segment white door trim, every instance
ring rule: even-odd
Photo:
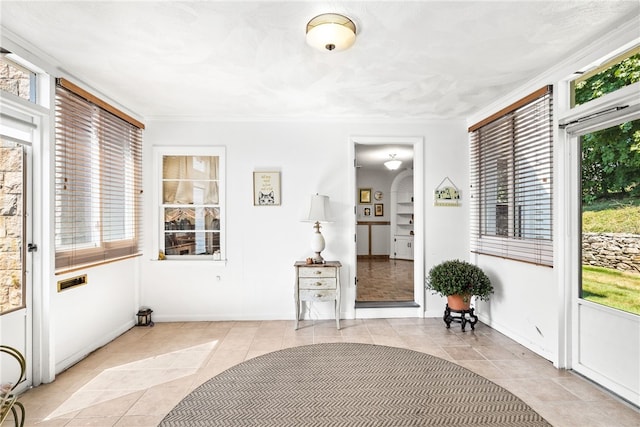
[[[424,280],[424,265],[425,229],[424,225],[425,205],[424,176],[424,136],[351,136],[349,140],[350,160],[355,159],[355,144],[372,145],[388,145],[393,144],[413,146],[414,211],[414,300],[420,306],[416,308],[376,308],[358,309],[358,313],[355,312],[355,292],[347,294],[350,299],[346,302],[349,310],[353,310],[350,317],[355,318],[365,315],[369,318],[396,317],[424,317],[425,305]],[[354,164],[349,177],[349,187],[352,191],[352,198],[353,206],[357,206],[356,175],[356,169]],[[349,283],[355,283],[355,274],[357,263],[357,252],[355,242],[350,252],[350,259],[354,268],[350,270]],[[356,236],[356,214],[354,210],[352,222],[351,220],[349,226],[350,235]]]

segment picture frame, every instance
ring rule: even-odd
[[[376,203],[378,204],[374,204],[374,215],[378,217],[379,216],[384,216],[384,205],[381,203]]]
[[[253,202],[254,206],[279,206],[281,203],[281,185],[280,172],[264,171],[253,172]]]
[[[362,204],[371,204],[371,192],[372,192],[371,188],[360,188],[359,191],[359,203]]]
[[[435,188],[434,193],[434,206],[447,206],[456,207],[460,206],[460,199],[461,197],[459,188],[448,178],[450,177],[445,177],[439,185]]]
[[[367,207],[363,208],[363,216],[371,216],[371,209],[370,207]]]

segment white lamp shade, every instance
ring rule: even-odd
[[[320,195],[316,194],[311,196],[310,207],[309,212],[304,221],[317,222],[330,222],[331,220],[329,201],[329,197],[324,195]]]
[[[309,45],[323,51],[339,51],[347,49],[353,45],[356,39],[355,28],[355,24],[347,17],[337,14],[323,14],[312,19],[307,25],[307,31],[306,40]]]

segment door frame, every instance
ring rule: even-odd
[[[48,200],[49,188],[44,186],[46,176],[51,176],[51,168],[43,159],[43,154],[53,137],[53,132],[49,125],[52,121],[52,113],[49,109],[22,99],[11,94],[3,93],[0,104],[0,112],[8,114],[35,126],[27,155],[26,197],[27,201],[26,211],[27,219],[25,244],[34,243],[39,247],[36,252],[25,251],[24,261],[27,266],[26,281],[31,283],[27,286],[26,305],[27,303],[26,318],[27,349],[25,356],[27,364],[27,381],[23,384],[37,386],[44,382],[52,382],[55,376],[51,359],[50,319],[48,307],[50,299],[44,273],[51,260],[45,255],[51,253],[47,249],[50,239],[44,239],[44,230],[53,216],[44,216],[43,203]],[[47,85],[45,79],[39,79],[40,90],[46,92]]]
[[[348,318],[377,318],[410,317],[424,317],[425,309],[424,268],[425,258],[424,254],[425,236],[424,217],[425,213],[424,186],[424,136],[350,136],[349,141],[349,158],[351,163],[355,160],[356,144],[365,145],[409,145],[413,147],[414,220],[414,300],[419,307],[355,308],[356,291],[346,293],[347,307],[349,311],[346,313]],[[349,232],[354,238],[350,253],[350,260],[353,267],[349,272],[349,283],[354,284],[356,279],[357,265],[357,253],[355,240],[357,217],[354,208],[352,220],[349,224]],[[357,193],[356,166],[352,163],[350,168],[348,188],[352,190],[350,199],[354,207],[358,206]]]
[[[37,120],[31,112],[23,108],[10,106],[4,101],[0,109],[2,116],[3,128],[3,138],[10,142],[17,144],[16,149],[22,152],[21,178],[22,184],[22,199],[19,218],[21,223],[20,247],[19,251],[21,275],[20,281],[23,293],[22,298],[24,307],[2,314],[2,330],[0,334],[2,338],[2,344],[9,345],[17,350],[24,356],[26,361],[24,381],[17,385],[16,391],[21,392],[33,385],[33,370],[32,366],[33,342],[32,328],[33,310],[33,292],[34,288],[33,271],[33,253],[27,250],[28,244],[32,243],[33,223],[32,209],[33,205],[33,145],[38,133],[38,127]]]
[[[559,252],[567,255],[564,259],[569,260],[560,276],[566,279],[559,282],[567,284],[563,290],[565,304],[564,309],[562,334],[564,339],[560,346],[559,365],[573,370],[603,386],[636,405],[640,405],[640,388],[635,390],[617,380],[614,372],[604,372],[596,367],[603,363],[602,359],[613,360],[616,355],[625,355],[626,359],[619,359],[614,370],[625,369],[629,376],[633,376],[633,368],[637,369],[637,358],[640,351],[640,346],[630,349],[626,348],[633,345],[633,331],[640,329],[640,316],[618,310],[582,299],[579,294],[582,259],[581,240],[582,232],[581,215],[582,211],[581,196],[581,156],[580,137],[585,134],[610,127],[623,122],[640,118],[640,113],[637,102],[633,100],[633,88],[628,87],[591,102],[569,115],[562,117],[562,124],[604,109],[610,104],[622,103],[630,106],[611,115],[599,115],[593,119],[581,121],[578,128],[568,128],[561,132],[558,139],[561,143],[561,164],[566,167],[563,179],[566,184],[563,200],[565,208],[564,220],[565,234],[569,237]],[[606,337],[608,344],[594,345],[595,336]],[[593,329],[603,324],[600,335]],[[620,332],[626,327],[631,334]],[[600,350],[594,352],[594,347]]]

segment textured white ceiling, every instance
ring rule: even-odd
[[[0,1],[1,26],[47,53],[58,66],[145,118],[182,118],[216,120],[317,120],[334,119],[363,120],[419,120],[467,116],[552,66],[575,49],[583,47],[616,25],[639,14],[640,1],[508,1],[504,2],[460,1],[319,2],[303,1],[212,2],[140,1],[45,1]],[[347,51],[326,53],[314,50],[305,44],[305,24],[318,13],[341,12],[355,20],[358,35],[355,45]]]

